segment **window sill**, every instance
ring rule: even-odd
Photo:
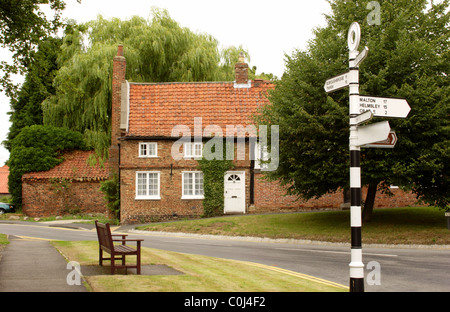
[[[148,197],[150,196],[143,197],[145,196],[141,196],[139,197],[135,197],[135,200],[161,200],[161,197],[159,196],[154,196]]]
[[[184,195],[180,198],[183,200],[203,200],[204,198],[204,196],[202,195]]]

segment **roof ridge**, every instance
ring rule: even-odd
[[[194,81],[188,82],[133,82],[129,81],[127,82],[131,85],[161,85],[182,84],[233,84],[234,86],[235,81],[202,81],[192,82]],[[253,82],[257,81],[258,83],[273,84],[275,84],[273,82],[269,80],[259,79],[250,80]]]
[[[210,81],[190,82],[129,82],[131,81],[127,82],[131,85],[131,84],[136,85],[161,85],[180,84],[232,84],[235,82],[231,81]]]

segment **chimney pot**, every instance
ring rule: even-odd
[[[117,57],[118,56],[123,56],[123,45],[118,45]]]
[[[242,52],[240,52],[239,57],[239,63],[244,63],[245,61],[244,53]]]
[[[248,83],[248,65],[249,64],[245,63],[245,60],[243,52],[241,52],[239,56],[239,60],[237,64],[235,64],[235,83],[239,85]]]

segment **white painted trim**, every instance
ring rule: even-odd
[[[202,171],[183,171],[181,172],[182,178],[182,188],[181,199],[204,199],[204,195],[194,195],[196,194],[189,195],[185,195],[184,192],[184,187],[185,183],[184,182],[186,173],[194,173],[193,178],[193,193],[195,193],[195,174],[202,173]]]
[[[351,206],[350,209],[350,218],[351,223],[350,223],[352,227],[360,227],[362,226],[361,213],[361,206]]]
[[[239,89],[247,88],[251,88],[252,83],[251,80],[247,80],[249,81],[246,83],[239,84],[234,81],[234,88]]]
[[[361,171],[360,167],[350,167],[350,187],[353,188],[361,188],[361,181],[360,177],[361,175]]]
[[[161,183],[160,182],[161,173],[158,171],[136,171],[135,190],[135,199],[138,200],[159,200],[161,199],[160,194]],[[158,194],[156,195],[138,195],[138,174],[143,174],[141,173],[151,174],[156,173],[158,177]],[[147,176],[147,187],[148,187],[148,174]],[[147,192],[148,192],[148,188],[147,188]]]
[[[141,158],[158,158],[158,143],[156,142],[139,142],[138,151],[138,157]],[[149,146],[150,144],[154,144],[155,146],[155,155],[141,155],[141,145],[144,144],[147,146],[147,153],[149,150]]]

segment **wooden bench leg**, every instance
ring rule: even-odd
[[[137,244],[137,274],[140,275],[141,273],[141,248],[140,243],[142,242],[138,241]]]
[[[99,248],[99,265],[102,266],[103,266],[103,252],[101,248]]]
[[[114,275],[115,273],[115,257],[112,253],[111,255],[111,275]]]

